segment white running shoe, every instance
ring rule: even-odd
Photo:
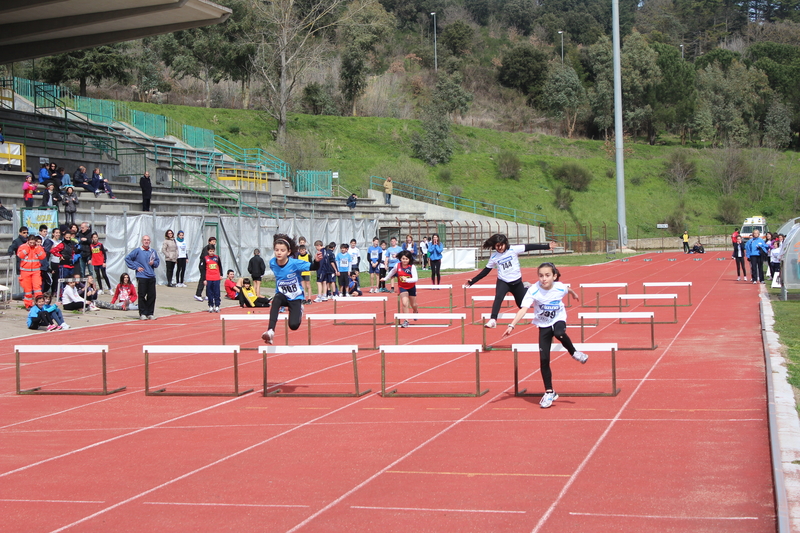
[[[104,294],[102,289],[98,290],[97,293],[98,295],[102,295]]]
[[[208,312],[211,313],[215,312],[214,311],[214,307],[213,306],[209,306],[208,308]]]
[[[588,354],[584,353],[580,351],[576,351],[573,355],[572,353],[572,358],[581,363],[581,364],[585,364],[587,362],[588,358]]]
[[[737,281],[740,281],[741,279],[741,277],[737,277]]]
[[[496,320],[494,319],[490,319],[485,325],[486,328],[496,328]]]
[[[196,300],[202,302],[203,300],[204,299],[200,296],[195,295],[194,298]]]
[[[324,301],[323,299],[318,296],[313,300],[316,303],[320,303]]]
[[[70,326],[65,322],[61,324],[61,330],[66,330],[70,329]]]
[[[743,278],[745,282],[746,280],[747,282],[747,277],[746,276]]]
[[[402,328],[407,328],[409,327],[409,323],[408,320],[404,320],[402,324],[401,325]]]
[[[549,408],[552,404],[554,400],[558,399],[558,394],[553,391],[545,393],[539,403],[541,408]]]
[[[266,332],[262,334],[262,338],[265,342],[269,344],[273,344],[274,335],[274,331],[271,329],[266,331]]]
[[[219,306],[215,306],[214,308],[214,312],[216,313],[220,313],[220,308]]]

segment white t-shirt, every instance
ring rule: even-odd
[[[775,247],[777,248],[772,248],[770,251],[770,262],[775,263],[780,263],[781,247]]]
[[[541,328],[548,327],[559,321],[566,321],[567,317],[566,310],[562,300],[568,294],[568,289],[567,285],[561,282],[555,281],[551,289],[547,290],[542,289],[538,281],[528,289],[523,299],[521,307],[527,307],[533,309],[535,316],[534,321],[535,325]]]
[[[360,250],[355,246],[354,246],[349,249],[349,252],[351,256],[351,266],[358,266],[360,262]]]
[[[487,264],[487,268],[497,268],[498,278],[506,282],[513,282],[521,279],[520,265],[518,255],[526,250],[524,245],[513,245],[501,254],[496,251],[492,253]]]

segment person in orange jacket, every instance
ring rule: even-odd
[[[28,239],[26,244],[19,247],[17,251],[17,256],[20,260],[20,283],[24,291],[24,304],[26,309],[30,309],[34,304],[34,297],[42,295],[41,261],[46,257],[43,247],[38,245],[36,239],[36,235],[29,235]]]

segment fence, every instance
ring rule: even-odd
[[[333,195],[332,171],[321,171],[299,170],[296,171],[292,180],[295,192],[300,195],[318,197],[329,197]]]

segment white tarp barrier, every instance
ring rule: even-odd
[[[0,165],[11,165],[22,166],[19,157],[11,159],[10,155],[21,156],[22,152],[22,145],[18,143],[13,143],[7,142],[5,143],[0,143]]]
[[[217,253],[220,257],[224,273],[229,269],[233,269],[237,276],[247,276],[247,266],[255,248],[260,248],[262,257],[267,264],[272,257],[272,236],[276,233],[286,233],[296,239],[301,236],[305,236],[313,256],[315,240],[320,240],[326,245],[333,240],[338,245],[353,238],[357,239],[362,258],[361,269],[367,269],[366,252],[377,232],[377,221],[371,220],[326,219],[322,220],[252,218],[229,216],[159,216],[152,213],[134,216],[107,216],[105,245],[109,252],[107,267],[108,275],[113,284],[117,284],[122,273],[127,272],[134,278],[134,274],[125,265],[124,258],[133,249],[141,245],[142,235],[151,236],[151,246],[160,253],[166,230],[171,229],[176,236],[179,230],[183,230],[189,253],[186,270],[185,283],[190,284],[199,280],[199,256],[208,239],[206,235],[217,236]],[[159,284],[166,284],[166,264],[161,254],[161,265],[157,270],[157,280]]]
[[[471,270],[476,268],[476,249],[472,248],[445,248],[442,253],[442,260],[441,269],[460,269]]]

